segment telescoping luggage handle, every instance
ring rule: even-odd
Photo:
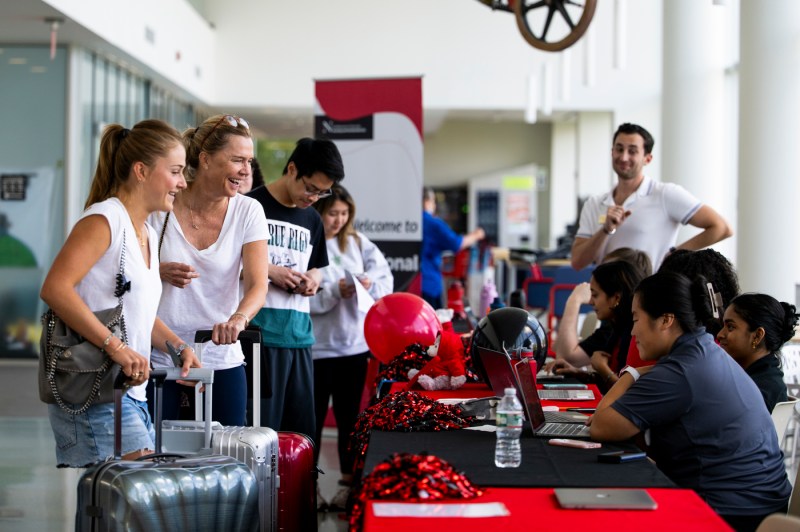
[[[239,333],[238,340],[247,339],[253,344],[253,352],[252,356],[253,364],[252,370],[253,378],[252,393],[253,427],[260,427],[261,419],[261,392],[260,388],[261,364],[260,343],[261,345],[261,331],[257,329],[245,329]],[[210,341],[212,336],[212,330],[198,330],[195,335],[195,344],[199,346],[204,343]],[[200,420],[199,405],[196,414],[196,418]],[[196,354],[201,357],[201,350]],[[206,412],[211,411],[206,408]]]
[[[155,414],[154,426],[156,435],[155,448],[156,453],[162,453],[162,417],[161,404],[163,396],[163,385],[166,380],[177,380],[182,379],[201,382],[206,385],[205,401],[206,407],[210,413],[212,397],[212,387],[214,379],[214,370],[205,368],[191,368],[187,376],[182,378],[180,367],[164,368],[150,369],[150,379],[155,386],[153,410]],[[114,457],[120,460],[122,453],[121,419],[122,413],[122,398],[129,386],[127,382],[128,378],[121,370],[114,383]],[[205,446],[210,448],[211,436],[210,417],[204,428]]]

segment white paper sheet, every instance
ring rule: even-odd
[[[500,502],[474,503],[445,504],[429,503],[401,503],[375,502],[373,506],[373,512],[378,517],[419,517],[426,518],[439,517],[452,518],[456,517],[471,518],[497,517],[511,515],[506,506]]]
[[[447,405],[459,405],[474,398],[464,397],[466,398],[441,398],[437,399],[437,402]]]
[[[469,427],[467,427],[461,430],[471,430],[489,432],[496,432],[496,425],[492,424],[486,424],[484,425],[480,425]]]
[[[354,297],[357,297],[358,308],[360,312],[367,313],[375,302],[373,297],[368,292],[357,278],[357,274],[345,270],[345,278],[349,284],[352,284],[355,288],[356,292]]]

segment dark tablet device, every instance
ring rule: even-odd
[[[634,452],[616,451],[614,452],[601,453],[597,455],[598,462],[607,463],[624,463],[634,461],[644,460],[646,457],[646,452]]]

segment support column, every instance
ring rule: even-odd
[[[800,3],[795,0],[771,0],[767,3],[757,0],[741,0],[740,45],[740,68],[738,221],[739,235],[737,248],[739,277],[742,290],[767,293],[782,301],[795,302],[795,285],[800,278],[800,248],[797,241],[797,217],[800,210],[798,152],[800,148],[800,70],[792,65],[800,50]]]
[[[726,53],[727,38],[726,21],[731,7],[713,5],[710,0],[670,0],[663,3],[664,20],[663,33],[662,130],[660,139],[657,131],[651,131],[656,139],[655,155],[661,159],[662,181],[680,184],[704,203],[714,208],[735,228],[735,177],[736,173],[735,140],[725,133],[736,129],[736,116],[727,110],[734,109],[735,94],[726,94],[725,69],[732,60]],[[734,261],[735,242],[729,239],[713,247]],[[700,231],[690,227],[680,230],[678,238],[679,244]]]

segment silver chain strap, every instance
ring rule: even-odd
[[[102,380],[105,374],[111,367],[114,362],[107,356],[100,368],[88,370],[73,370],[72,373],[96,373],[92,388],[87,399],[81,407],[74,409],[67,405],[62,398],[56,386],[55,375],[58,359],[66,350],[62,347],[57,353],[52,341],[52,337],[56,322],[56,315],[50,308],[45,315],[47,340],[46,344],[48,348],[47,359],[47,371],[46,375],[49,386],[58,406],[67,413],[71,415],[79,415],[85,413],[89,408],[99,393]],[[118,298],[119,315],[117,314],[109,325],[114,325],[118,320],[120,327],[122,343],[127,343],[127,333],[122,313],[123,291]],[[126,233],[123,228],[123,235],[119,273],[124,276],[126,241]]]

